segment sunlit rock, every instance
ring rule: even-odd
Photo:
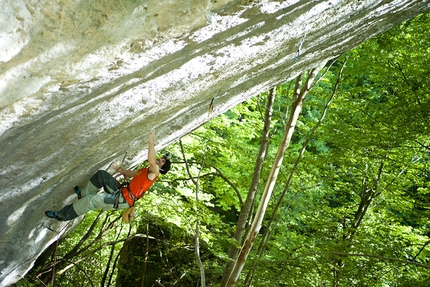
[[[40,253],[57,238],[57,234],[48,228],[64,233],[66,223],[59,223],[45,217],[44,210],[57,209],[76,200],[72,187],[82,183],[98,169],[105,169],[112,160],[120,161],[127,151],[124,167],[131,167],[146,158],[147,133],[152,129],[156,130],[157,149],[161,149],[236,104],[289,79],[301,72],[337,56],[397,24],[429,9],[429,1],[408,0],[386,1],[371,0],[355,1],[328,0],[250,1],[201,1],[195,0],[105,1],[16,0],[0,2],[0,183],[1,189],[0,286],[9,286],[23,276]],[[208,107],[214,96],[214,112],[209,114]]]

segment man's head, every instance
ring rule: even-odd
[[[160,172],[161,174],[165,174],[169,171],[171,166],[171,162],[169,158],[169,154],[166,154],[162,157],[158,159],[157,158],[157,163],[159,167]]]

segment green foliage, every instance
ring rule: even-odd
[[[428,195],[429,149],[428,134],[429,106],[428,84],[422,64],[428,62],[429,37],[420,31],[428,31],[430,23],[428,15],[424,15],[364,44],[349,53],[349,59],[342,77],[341,86],[326,119],[309,146],[298,171],[295,175],[295,192],[286,200],[264,257],[257,263],[260,268],[255,270],[254,283],[256,287],[273,283],[274,274],[282,274],[276,282],[278,286],[320,286],[328,285],[345,286],[410,286],[408,282],[413,282],[418,286],[424,286],[429,283],[428,269],[414,264],[429,264],[429,200]],[[323,89],[311,91],[301,120],[303,124],[297,127],[297,142],[306,135],[321,110],[323,99],[331,89],[333,80],[323,82]],[[366,196],[369,192],[373,194],[370,201],[366,203]],[[328,80],[336,74],[336,66],[333,72],[327,75]],[[384,41],[385,49],[381,48],[381,37]],[[418,29],[416,34],[412,29]]]

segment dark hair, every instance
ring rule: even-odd
[[[171,165],[171,161],[169,159],[169,154],[167,154],[162,157],[165,159],[165,163],[164,164],[160,169],[160,173],[162,174],[166,174],[170,169]]]

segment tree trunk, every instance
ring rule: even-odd
[[[206,278],[203,264],[201,260],[200,251],[200,219],[197,219],[196,223],[195,234],[195,254],[197,263],[199,267],[200,273],[201,286],[206,287]],[[200,201],[199,200],[199,182],[200,174],[204,166],[204,161],[206,149],[204,151],[203,159],[198,172],[197,178],[195,180],[191,172],[185,154],[185,152],[181,141],[180,140],[180,145],[182,154],[185,164],[187,172],[190,178],[194,184],[196,189],[196,202]],[[198,213],[197,207],[196,209],[196,213]],[[207,146],[206,144],[205,147]]]
[[[269,134],[274,100],[276,93],[276,88],[272,88],[269,93],[267,100],[265,111],[264,125],[260,147],[255,166],[254,167],[254,172],[252,180],[245,203],[242,207],[239,218],[234,237],[238,245],[242,244],[243,233],[249,218],[249,216],[255,201],[255,196],[257,192],[262,169],[264,160],[265,160],[269,144]],[[230,260],[226,265],[221,283],[221,286],[225,286],[229,275],[234,264],[234,261],[237,257],[239,250],[236,244],[232,244],[229,255]]]
[[[246,261],[248,255],[258,234],[261,227],[262,221],[272,194],[283,159],[285,152],[289,145],[298,118],[301,112],[303,103],[307,92],[308,91],[313,80],[319,70],[315,68],[309,72],[304,88],[300,90],[302,75],[298,76],[296,81],[295,92],[293,96],[293,103],[288,123],[285,127],[284,136],[278,150],[268,179],[259,206],[247,237],[244,243],[228,280],[226,286],[235,286]]]
[[[271,217],[267,225],[267,227],[264,233],[257,250],[257,257],[261,257],[264,251],[264,248],[268,240],[270,232],[272,231],[272,226],[275,222],[276,214],[281,205],[286,194],[289,189],[293,176],[300,162],[305,151],[307,146],[312,138],[315,132],[321,124],[336,93],[339,84],[343,69],[346,63],[346,58],[339,71],[338,76],[331,95],[327,102],[319,120],[312,130],[308,136],[301,149],[287,180],[283,191],[274,209]],[[252,267],[247,274],[244,286],[250,286],[252,282],[253,278],[253,272],[255,269],[255,262]],[[327,67],[326,74],[335,61],[333,61],[330,66]],[[311,87],[315,86],[315,82]],[[320,80],[323,77],[319,77]]]

